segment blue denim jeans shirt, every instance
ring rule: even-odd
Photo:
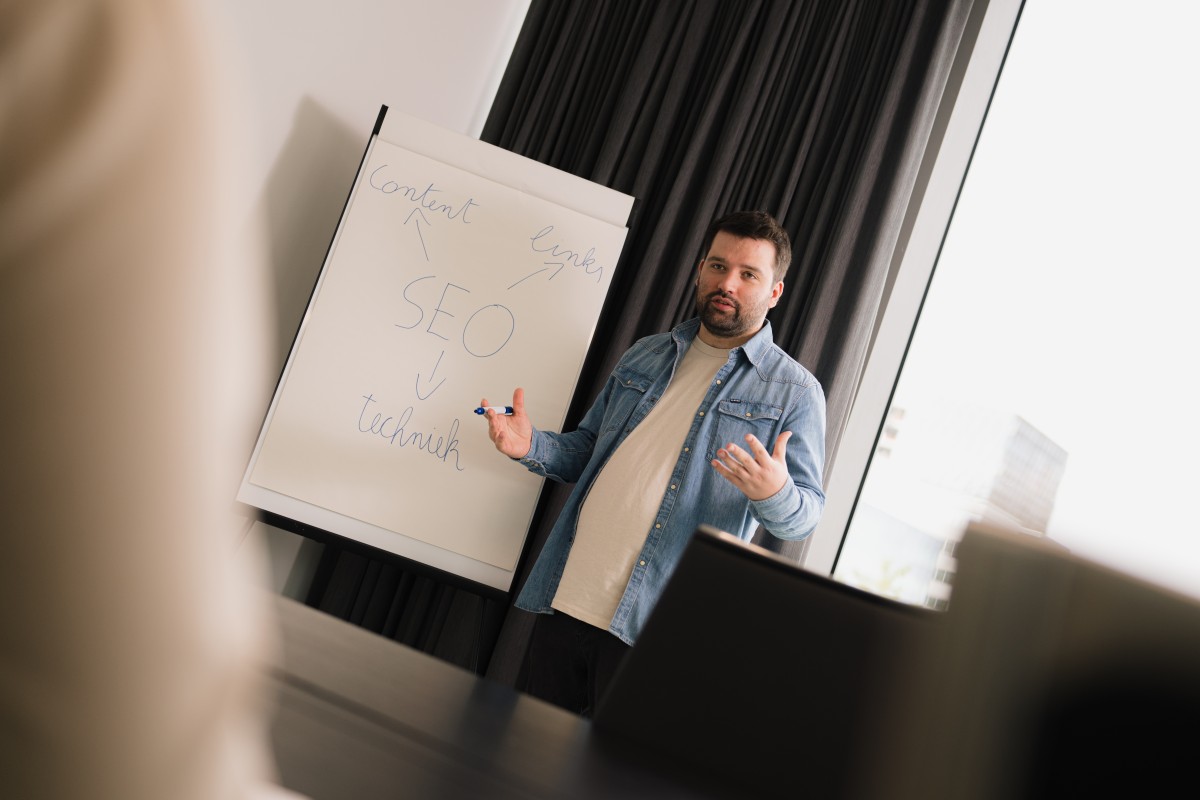
[[[760,523],[772,534],[783,539],[802,539],[816,527],[825,502],[822,486],[825,430],[825,398],[816,378],[774,343],[769,321],[751,340],[730,352],[727,362],[717,373],[694,417],[658,510],[609,629],[622,640],[632,645],[698,525],[704,523],[749,541]],[[516,601],[518,608],[548,614],[574,539],[579,511],[595,479],[614,451],[659,400],[699,330],[699,319],[692,319],[665,333],[640,339],[622,356],[600,394],[575,431],[566,434],[534,430],[531,449],[521,462],[530,470],[549,479],[575,485]],[[732,442],[744,447],[744,434],[753,433],[770,452],[783,431],[793,432],[787,446],[787,465],[793,481],[765,500],[751,501],[710,466],[718,448]]]

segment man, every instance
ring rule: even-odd
[[[696,278],[696,319],[635,343],[622,357],[594,404],[573,433],[550,433],[534,429],[526,413],[523,389],[515,389],[510,417],[487,411],[489,434],[497,449],[541,476],[576,485],[519,595],[516,606],[538,613],[528,655],[528,692],[587,716],[629,646],[633,643],[699,523],[704,523],[749,540],[760,523],[772,534],[783,539],[801,539],[815,528],[824,504],[821,475],[824,456],[825,404],[817,379],[774,344],[766,313],[779,301],[792,252],[788,235],[768,213],[737,212],[713,222],[707,231]]]

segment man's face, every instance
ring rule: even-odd
[[[705,343],[723,348],[735,347],[750,339],[761,328],[769,309],[775,306],[783,291],[783,282],[774,280],[775,246],[766,240],[739,237],[721,230],[716,234],[707,254],[700,262],[697,279],[696,308],[702,323],[701,338]]]

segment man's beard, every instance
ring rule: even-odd
[[[697,295],[696,302],[697,313],[706,329],[715,335],[724,338],[731,338],[743,335],[749,331],[749,327],[742,314],[742,307],[740,303],[715,291],[703,300]],[[732,310],[727,312],[715,308],[712,304],[712,299],[722,297],[733,306]]]

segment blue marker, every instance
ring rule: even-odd
[[[512,415],[514,412],[512,406],[507,406],[503,407],[480,407],[475,409],[474,414],[483,415],[489,410],[494,410],[497,414],[508,415]]]

